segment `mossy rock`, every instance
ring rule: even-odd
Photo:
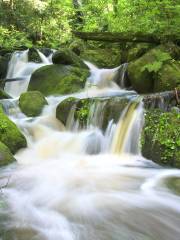
[[[28,91],[33,91],[35,90],[39,91],[46,96],[51,95],[67,94],[72,93],[79,91],[84,88],[86,80],[89,75],[89,71],[85,69],[81,69],[73,66],[56,64],[54,65],[50,65],[44,66],[35,71],[32,75],[30,81],[28,89]]]
[[[135,45],[131,47],[127,52],[127,62],[130,62],[137,59],[138,58],[139,58],[143,55],[154,46],[154,45],[147,43],[136,43],[138,44],[133,44]]]
[[[120,50],[116,49],[104,49],[98,48],[100,49],[87,49],[81,54],[81,58],[87,61],[89,61],[96,65],[97,67],[102,68],[111,68],[119,66],[121,62],[121,54]]]
[[[73,52],[79,56],[80,56],[81,52],[82,54],[85,49],[85,46],[84,41],[80,40],[81,39],[76,39],[76,40],[72,42],[69,46],[69,49],[73,51]]]
[[[87,67],[84,63],[79,56],[69,49],[62,49],[57,51],[53,54],[52,58],[52,62],[55,64],[71,65],[76,67],[83,68],[87,68]]]
[[[41,92],[37,91],[28,91],[30,92],[22,93],[19,99],[19,106],[22,112],[29,117],[34,117],[40,115],[44,106],[48,104],[45,98]]]
[[[128,66],[128,76],[130,80],[132,86],[134,90],[135,90],[139,93],[150,93],[154,92],[154,82],[157,77],[158,73],[166,62],[172,59],[172,56],[170,51],[163,46],[161,46],[161,45],[157,47],[152,49],[145,54],[140,58],[135,61],[131,62]],[[162,89],[165,91],[168,89]]]
[[[109,121],[113,119],[115,121],[113,122],[118,122],[120,115],[125,107],[128,103],[130,99],[117,97],[103,98],[91,98],[79,99],[70,97],[61,102],[58,106],[56,110],[56,116],[65,126],[70,112],[73,106],[75,106],[74,113],[74,119],[77,120],[82,128],[87,125],[88,122],[91,117],[91,114],[95,114],[96,110],[100,109],[99,124],[98,122],[99,127],[100,127],[104,130],[107,128]],[[92,109],[90,108],[93,107]]]
[[[145,119],[145,124],[143,129],[142,140],[142,152],[143,156],[156,162],[161,165],[170,166],[180,168],[180,114],[175,112],[164,112],[160,110],[156,109],[151,109],[146,112]]]
[[[24,148],[27,146],[27,143],[25,138],[18,128],[17,127],[5,114],[2,108],[2,106],[0,106],[0,141],[6,145],[14,155],[19,149]]]
[[[56,118],[61,121],[65,126],[68,118],[68,117],[73,105],[75,105],[78,100],[79,99],[72,97],[68,97],[70,98],[67,98],[58,104],[57,108],[56,109]]]
[[[14,157],[7,146],[1,142],[0,143],[0,167],[7,165],[15,161],[15,158]]]
[[[158,73],[157,78],[154,82],[154,91],[157,92],[168,90],[172,90],[177,87],[180,86],[180,62],[178,61],[173,61],[173,60],[163,64],[163,65]]]

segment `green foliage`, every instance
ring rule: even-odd
[[[75,114],[75,118],[78,119],[81,124],[86,124],[89,116],[90,107],[91,103],[92,102],[88,100],[90,99],[82,99],[84,100],[80,100],[77,105]]]
[[[42,1],[38,0],[8,0],[0,2],[0,21],[1,25],[8,33],[3,30],[0,35],[0,44],[6,44],[1,38],[8,35],[9,43],[6,43],[11,46],[10,42],[12,41],[13,45],[20,44],[16,39],[20,39],[20,42],[24,42],[29,45],[28,38],[35,44],[55,48],[59,47],[63,43],[70,41],[72,37],[71,30],[78,29],[85,31],[96,31],[133,32],[154,33],[164,36],[167,32],[176,35],[180,35],[180,28],[179,30],[180,20],[179,15],[180,5],[178,1],[164,0],[151,0],[147,1],[143,0],[135,0],[131,1],[127,0],[104,0],[82,1],[66,0],[62,1],[56,0],[46,0]]]
[[[179,161],[180,145],[180,114],[176,112],[163,112],[159,110],[149,110],[146,114],[145,119],[145,123],[144,134],[146,141],[149,140],[152,145],[152,147],[149,146],[149,150],[151,147],[153,152],[155,152],[158,147],[159,151],[159,155],[160,154],[158,162],[163,163],[169,163],[169,164],[176,160]],[[175,162],[176,166],[180,167],[180,162]],[[144,140],[143,138],[142,145],[146,144],[145,143]]]
[[[165,62],[171,59],[171,57],[169,53],[163,52],[160,50],[156,50],[154,55],[155,59],[152,63],[149,63],[143,66],[141,69],[142,72],[146,70],[148,70],[150,72],[155,72],[155,73],[159,71],[161,68],[164,62]]]
[[[16,48],[25,45],[28,47],[31,47],[32,45],[31,41],[27,39],[27,35],[23,32],[21,32],[17,30],[13,27],[10,29],[0,26],[0,46],[2,46],[9,49]]]

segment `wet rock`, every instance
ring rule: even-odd
[[[62,49],[57,51],[53,54],[52,58],[52,62],[55,64],[71,65],[75,67],[83,68],[87,68],[87,67],[78,55],[77,55],[72,51],[69,49]]]
[[[15,158],[14,157],[7,146],[1,142],[0,143],[0,167],[7,165],[15,161]]]
[[[3,56],[5,57],[0,56],[0,79],[4,79],[6,76],[8,68],[9,57],[7,56]]]
[[[5,114],[2,108],[2,106],[0,106],[0,141],[6,145],[14,155],[19,149],[24,148],[27,146],[27,143],[25,138],[18,128],[17,127]]]
[[[180,168],[180,134],[179,136],[180,130],[180,114],[172,112],[165,112],[159,109],[152,109],[146,111],[145,118],[145,124],[143,129],[142,140],[142,152],[143,156],[154,161],[161,165],[170,166]]]
[[[0,99],[7,99],[11,98],[4,90],[0,88]]]
[[[76,92],[84,88],[86,80],[89,74],[88,70],[66,65],[54,64],[56,65],[52,65],[44,66],[35,71],[32,75],[30,81],[28,89],[29,91],[33,91],[35,90],[39,91],[46,96],[51,95],[62,94],[66,94]]]
[[[19,106],[22,112],[29,117],[34,117],[40,115],[44,106],[48,104],[45,98],[41,92],[37,91],[30,91],[22,94],[21,95],[19,99]]]
[[[71,108],[74,106],[72,105],[76,105],[76,104],[78,100],[79,99],[72,97],[70,97],[64,100],[59,104],[58,105],[56,109],[56,118],[61,121],[65,126],[66,124],[66,122],[68,118],[69,112],[70,114]]]

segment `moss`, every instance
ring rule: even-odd
[[[56,118],[60,120],[65,126],[66,124],[66,122],[69,114],[73,105],[75,105],[78,100],[79,99],[72,97],[68,97],[70,98],[67,98],[61,102],[59,104],[56,109]]]
[[[132,62],[128,66],[128,75],[132,86],[134,90],[135,90],[139,93],[150,93],[158,91],[166,91],[172,89],[179,81],[179,72],[177,68],[179,68],[179,63],[174,60],[177,56],[176,56],[179,51],[178,47],[177,47],[172,44],[168,45],[160,45],[152,49],[145,54],[143,56]]]
[[[1,142],[0,143],[0,167],[7,165],[15,161],[15,159],[7,146]]]
[[[30,117],[34,117],[40,115],[41,112],[44,106],[48,104],[45,98],[40,92],[36,91],[31,91],[21,94],[20,98],[19,99],[19,106],[22,112],[28,116]]]
[[[145,117],[145,126],[143,130],[142,141],[142,152],[144,156],[162,165],[164,165],[176,167],[180,167],[180,114],[175,112],[165,112],[155,109],[157,110],[147,110]]]
[[[100,49],[88,49],[84,51],[81,55],[81,56],[84,60],[89,61],[101,68],[110,68],[119,66],[121,62],[121,54],[120,50],[116,49],[102,49],[98,48]]]
[[[27,146],[27,143],[25,138],[14,123],[5,115],[3,111],[2,106],[0,106],[0,141],[3,143],[10,149],[13,154],[17,152],[20,148],[23,148]]]
[[[79,121],[81,125],[85,125],[87,124],[88,116],[89,118],[90,109],[92,102],[92,100],[88,98],[86,99],[79,100],[76,106],[75,117],[75,119]]]
[[[128,62],[138,59],[136,58],[140,58],[143,55],[150,49],[154,46],[154,45],[147,43],[137,43],[139,44],[134,44],[134,46],[132,46],[128,51],[127,56],[127,60]]]
[[[85,85],[86,80],[89,74],[89,71],[85,69],[82,69],[66,65],[61,65],[55,64],[57,65],[50,65],[41,67],[32,74],[28,90],[30,91],[37,90],[43,93],[45,96],[57,94],[66,94],[75,92],[81,90]]]
[[[84,63],[79,56],[69,49],[62,49],[57,51],[53,54],[52,60],[54,64],[73,65],[71,66],[73,66],[81,68],[87,68],[87,67]]]
[[[171,60],[171,61],[168,62],[164,64],[163,65],[158,73],[157,79],[155,79],[154,90],[155,92],[167,90],[172,90],[177,87],[180,86],[180,62]]]

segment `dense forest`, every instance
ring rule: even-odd
[[[161,36],[174,35],[178,39],[180,35],[180,18],[179,20],[180,3],[176,0],[148,0],[150,1],[141,0],[66,0],[0,0],[0,46],[8,47],[24,45],[30,46],[33,44],[46,46],[55,48],[62,44],[72,40],[72,31],[105,32],[111,32],[148,33]]]

